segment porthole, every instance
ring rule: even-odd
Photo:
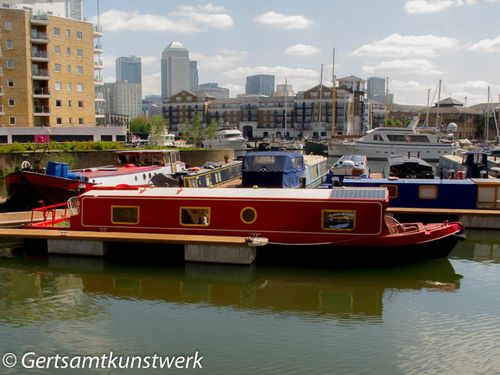
[[[257,213],[255,209],[251,207],[246,207],[242,209],[240,215],[241,221],[246,224],[252,224],[257,218]]]

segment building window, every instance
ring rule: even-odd
[[[79,92],[83,92],[83,85],[82,83],[78,83],[77,86],[77,91]]]
[[[8,101],[8,106],[11,107],[15,106],[15,99],[9,98]]]
[[[79,100],[78,103],[78,108],[83,108],[84,104],[83,101]]]
[[[60,36],[60,32],[61,32],[59,27],[54,27],[53,34],[55,36]]]
[[[11,59],[7,59],[6,62],[6,67],[9,69],[13,69],[14,67],[14,61]]]
[[[68,119],[68,123],[71,124],[72,124],[72,119],[70,116]]]
[[[61,47],[57,45],[55,46],[54,47],[54,53],[56,54],[60,54],[61,50]]]
[[[66,48],[66,53],[68,56],[71,55],[71,48],[69,47]]]
[[[8,85],[8,87],[14,87],[14,80],[12,79],[8,79],[7,83]]]
[[[10,118],[9,116],[9,124],[11,125],[15,125],[16,123],[16,117],[11,116]]]
[[[210,207],[180,207],[180,217],[181,225],[186,226],[210,226]]]
[[[55,104],[56,107],[61,107],[62,105],[62,101],[60,99],[56,99]]]
[[[72,107],[72,100],[68,100],[68,107]]]
[[[77,74],[82,75],[83,73],[83,66],[77,66]]]
[[[78,40],[82,40],[82,37],[83,35],[81,31],[76,31],[76,37]]]
[[[61,72],[61,64],[57,63],[55,65],[55,72]]]
[[[62,118],[58,117],[56,119],[56,123],[57,125],[61,125],[62,123]]]
[[[67,73],[71,73],[72,72],[72,68],[71,65],[67,65]]]
[[[13,49],[13,41],[11,40],[6,40],[6,49]]]
[[[62,81],[56,81],[55,84],[55,90],[61,90],[62,85],[61,82]]]
[[[84,119],[83,118],[79,118],[78,121],[79,125],[83,125],[84,123]]]
[[[79,48],[77,50],[77,56],[79,57],[83,57],[83,49]]]
[[[67,86],[67,91],[71,91],[72,89],[72,83],[68,83]]]
[[[65,33],[66,31],[66,37],[69,37],[67,38],[71,37],[71,31],[68,29],[66,29]]]
[[[10,21],[5,21],[4,26],[5,30],[12,30],[13,26],[12,22]]]

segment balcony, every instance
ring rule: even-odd
[[[100,60],[96,60],[98,61],[94,61],[94,70],[99,70],[103,69],[103,62]]]
[[[33,89],[33,97],[36,98],[49,98],[50,96],[49,88],[47,87],[38,87]]]
[[[94,25],[93,28],[93,36],[95,37],[99,37],[103,36],[102,27],[103,26],[98,25]]]
[[[103,53],[103,49],[101,44],[97,44],[95,45],[94,46],[94,53],[97,54]]]
[[[30,19],[31,24],[36,25],[48,25],[49,23],[48,15],[46,14],[36,14],[31,16],[31,21]]]
[[[34,113],[34,116],[50,116],[50,110],[49,106],[35,105],[33,109]]]
[[[36,30],[31,30],[31,41],[32,43],[41,44],[47,44],[49,40],[46,32],[40,32]]]
[[[104,102],[107,100],[104,97],[104,93],[100,92],[96,92],[95,95],[95,101],[98,102]]]
[[[49,61],[48,52],[46,51],[37,51],[33,50],[31,54],[31,60],[35,62],[47,62]]]
[[[104,84],[102,77],[96,76],[94,78],[94,85],[97,86],[103,86]]]
[[[32,72],[32,79],[35,80],[48,80],[50,79],[49,74],[47,69],[33,69]]]

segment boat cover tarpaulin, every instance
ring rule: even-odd
[[[244,186],[256,185],[261,186],[266,186],[277,185],[288,188],[300,186],[300,178],[304,175],[305,167],[303,155],[295,153],[275,151],[269,151],[267,152],[250,152],[246,154],[243,160],[242,172],[243,176],[243,182]]]

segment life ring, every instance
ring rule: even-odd
[[[25,160],[26,161],[23,161],[21,165],[21,169],[30,169],[31,167],[31,165],[29,161]]]

